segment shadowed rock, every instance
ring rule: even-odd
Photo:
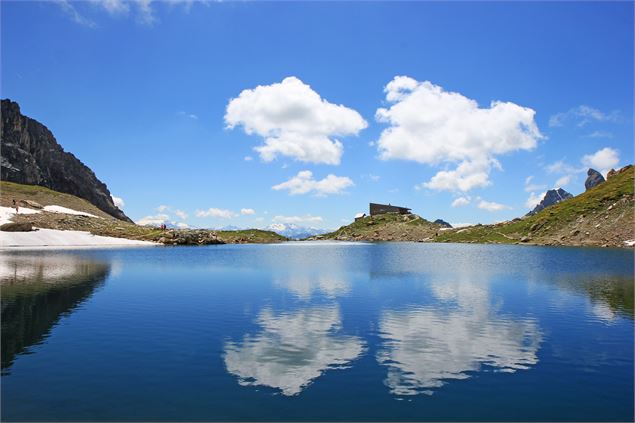
[[[585,186],[586,190],[593,188],[602,183],[605,182],[605,178],[597,171],[591,168],[590,168],[587,173],[588,176],[585,182]]]
[[[1,101],[2,120],[1,133],[2,146],[1,157],[1,179],[5,181],[46,187],[53,190],[74,195],[88,201],[106,213],[121,220],[132,222],[120,209],[115,206],[107,186],[97,178],[93,171],[86,166],[72,154],[65,151],[57,142],[50,130],[37,121],[21,114],[18,104],[7,99]]]
[[[548,207],[571,198],[574,196],[561,188],[553,189],[546,192],[545,195],[539,204],[531,211],[526,216],[530,216],[538,213]]]

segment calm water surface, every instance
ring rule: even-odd
[[[403,243],[380,244],[293,243],[277,245],[258,245],[0,253],[0,277],[2,281],[2,420],[427,420],[614,420],[633,421],[634,399],[633,252],[628,250]]]

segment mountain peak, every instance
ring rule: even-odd
[[[548,207],[571,198],[574,196],[561,188],[556,189],[552,189],[546,192],[543,198],[537,206],[531,211],[526,216],[531,216],[539,212]]]
[[[85,165],[71,153],[64,151],[48,128],[39,122],[21,114],[19,103],[4,98],[1,102],[2,121],[1,132],[2,148],[1,171],[0,176],[3,181],[42,186],[56,191],[73,195],[85,199],[107,214],[124,221],[132,222],[114,203],[110,192],[105,184],[97,178],[93,171]]]

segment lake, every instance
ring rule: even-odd
[[[109,420],[197,421],[206,420],[320,420],[633,421],[634,399],[633,250],[515,246],[402,243],[288,243],[276,245],[228,245],[196,247],[1,252],[0,261],[2,284],[2,421]]]

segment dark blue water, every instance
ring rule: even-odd
[[[292,244],[258,245],[0,253],[0,274],[2,278],[2,420],[180,420],[467,420],[632,421],[634,402],[633,254],[632,250],[401,243],[383,244]]]

